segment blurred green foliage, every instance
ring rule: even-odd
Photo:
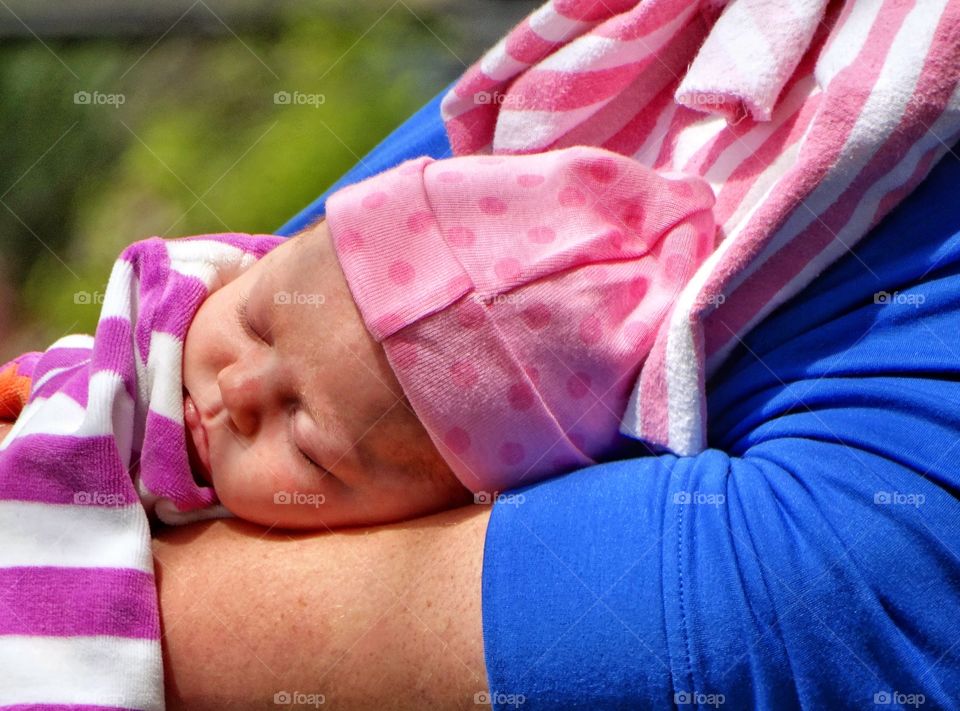
[[[6,279],[15,289],[1,355],[6,359],[25,346],[41,348],[67,332],[93,332],[97,318],[96,295],[102,293],[113,261],[126,244],[150,235],[172,236],[224,231],[271,232],[309,202],[405,118],[463,70],[463,66],[436,36],[438,19],[412,15],[399,6],[386,14],[353,6],[323,4],[322,10],[285,9],[275,26],[257,35],[203,37],[170,36],[155,40],[18,41],[0,46],[0,192],[0,256]],[[74,102],[77,91],[123,96],[121,105]],[[323,96],[313,104],[275,103],[276,92]]]

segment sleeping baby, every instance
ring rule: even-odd
[[[631,159],[599,149],[577,147],[533,155],[420,158],[337,192],[328,200],[326,220],[293,238],[232,234],[139,242],[126,249],[111,274],[95,338],[71,336],[7,365],[0,380],[0,404],[19,416],[0,447],[0,499],[39,486],[50,502],[107,506],[138,504],[171,525],[229,514],[265,526],[312,529],[374,524],[413,518],[636,451],[638,444],[620,434],[618,426],[636,377],[679,292],[714,247],[713,194],[698,178],[657,174]]]

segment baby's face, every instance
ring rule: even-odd
[[[269,526],[312,528],[375,524],[420,515],[463,502],[465,492],[446,466],[408,404],[379,344],[370,336],[355,305],[332,248],[325,222],[282,244],[234,280],[214,291],[203,303],[189,329],[184,348],[184,408],[192,466],[214,486],[222,503],[238,517]]]

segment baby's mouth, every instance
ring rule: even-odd
[[[203,425],[200,413],[189,393],[184,390],[184,420],[187,432],[186,442],[189,462],[192,470],[200,474],[209,485],[213,485],[210,463],[209,444],[206,430]]]

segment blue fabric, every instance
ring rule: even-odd
[[[356,165],[308,206],[282,226],[275,234],[289,236],[309,226],[325,214],[325,203],[328,197],[339,189],[381,172],[411,158],[427,155],[436,158],[451,156],[451,148],[439,114],[440,102],[448,89],[444,89],[421,109],[380,143]]]
[[[656,457],[597,466],[515,492],[495,504],[487,533],[483,577],[484,643],[492,701],[498,709],[614,708],[843,709],[914,707],[939,708],[960,708],[960,570],[960,507],[956,500],[960,475],[960,206],[960,162],[948,154],[920,189],[855,250],[755,329],[709,385],[710,450],[694,458]],[[280,232],[289,235],[321,216],[326,197],[336,189],[418,155],[449,156],[436,97]]]
[[[960,161],[949,154],[914,194],[853,251],[755,329],[709,384],[710,450],[693,458],[665,456],[601,465],[518,491],[494,508],[487,535],[483,579],[484,639],[491,694],[503,709],[523,696],[523,709],[674,708],[787,709],[941,708],[960,708],[960,502],[960,200]]]

